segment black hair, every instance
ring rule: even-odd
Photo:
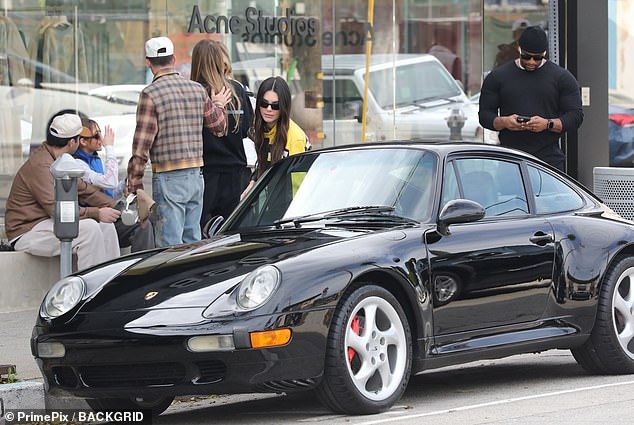
[[[172,55],[167,55],[169,56],[155,57],[147,57],[147,58],[153,66],[164,66],[171,65],[173,61],[174,56]]]

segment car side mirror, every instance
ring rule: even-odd
[[[447,202],[440,212],[437,225],[439,232],[443,235],[449,235],[449,225],[453,224],[474,222],[482,219],[485,215],[485,210],[479,203],[465,199],[457,199]]]
[[[209,219],[205,224],[202,229],[202,235],[204,239],[207,239],[214,235],[220,226],[224,221],[224,217],[218,215]]]

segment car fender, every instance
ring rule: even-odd
[[[621,224],[614,221],[614,225],[610,226],[610,220],[602,217],[597,217],[602,226],[589,226],[586,218],[569,216],[565,218],[550,220],[556,230],[555,239],[557,243],[552,295],[545,313],[545,317],[569,316],[571,307],[588,310],[585,314],[576,315],[578,322],[574,324],[584,333],[590,332],[593,326],[597,307],[597,301],[604,278],[610,265],[619,254],[626,253],[634,256],[634,244],[625,243],[631,236]],[[596,253],[601,252],[601,258],[597,262]]]

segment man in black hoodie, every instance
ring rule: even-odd
[[[525,151],[539,158],[560,170],[565,171],[565,156],[559,144],[561,135],[567,131],[577,129],[583,121],[583,113],[579,86],[575,78],[569,71],[546,59],[548,44],[547,35],[540,26],[532,26],[525,29],[518,42],[519,58],[503,65],[491,71],[484,80],[479,101],[479,119],[481,126],[499,132],[500,145]]]

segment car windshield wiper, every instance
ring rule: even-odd
[[[283,224],[292,222],[296,228],[300,227],[301,223],[324,220],[325,219],[336,218],[353,215],[369,215],[390,213],[394,211],[394,206],[378,205],[374,205],[372,206],[359,206],[342,208],[334,210],[310,214],[294,217],[283,218],[273,222],[276,228],[281,229]]]

